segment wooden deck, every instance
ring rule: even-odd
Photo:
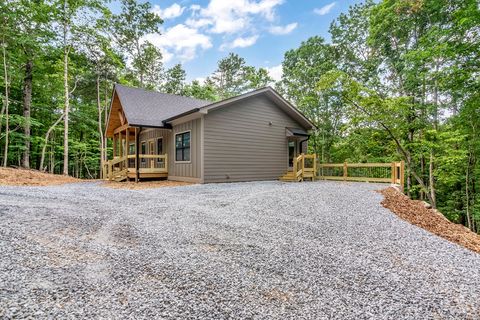
[[[375,183],[390,183],[399,185],[402,191],[404,187],[404,177],[405,173],[404,162],[378,163],[330,163],[316,164],[317,160],[315,155],[305,154],[301,154],[294,159],[293,169],[286,172],[280,179],[282,181],[289,181],[293,182],[302,181],[306,178],[313,180],[316,179],[344,181],[374,182]]]
[[[138,155],[138,160],[136,155],[129,155],[121,157],[116,157],[113,159],[108,161],[103,167],[103,174],[105,179],[117,181],[121,181],[130,179],[153,178],[168,178],[168,154],[158,155],[143,155]]]

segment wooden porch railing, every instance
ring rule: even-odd
[[[103,166],[103,178],[110,180],[126,179],[130,171],[135,173],[137,166],[140,173],[168,173],[168,158],[167,154],[159,155],[153,155],[143,154],[139,155],[138,164],[136,165],[136,155],[131,155],[119,157],[114,157],[114,159],[107,161]]]
[[[379,182],[396,184],[400,185],[401,190],[403,191],[404,185],[404,161],[399,162],[383,163],[351,163],[343,162],[345,163],[318,164],[318,175],[320,179],[331,180],[356,181],[369,182]]]
[[[293,171],[296,179],[303,182],[304,178],[310,178],[310,179],[314,180],[316,173],[317,169],[316,164],[317,166],[316,155],[314,154],[302,154],[293,159]]]

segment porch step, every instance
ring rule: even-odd
[[[291,182],[297,182],[301,180],[301,179],[299,176],[298,178],[296,177],[294,172],[292,171],[287,171],[284,175],[279,178],[280,181]]]

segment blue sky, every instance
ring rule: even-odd
[[[234,52],[245,58],[248,65],[268,68],[274,78],[281,76],[281,64],[285,51],[298,47],[301,42],[314,35],[319,35],[329,40],[328,28],[331,22],[342,12],[346,12],[349,6],[361,0],[334,1],[330,0],[306,0],[302,1],[284,0],[168,0],[150,0],[154,12],[164,19],[161,35],[151,34],[145,38],[160,48],[164,56],[164,62],[167,67],[180,62],[186,71],[188,80],[205,78],[215,70],[217,61],[230,52]]]

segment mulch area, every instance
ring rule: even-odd
[[[68,183],[80,182],[85,180],[78,179],[68,176],[46,173],[36,170],[31,169],[11,168],[0,168],[0,185],[19,186],[41,186],[56,185]]]
[[[165,180],[159,180],[155,181],[142,181],[137,183],[133,182],[126,182],[104,181],[102,186],[111,188],[115,189],[138,190],[154,188],[183,186],[190,185],[193,183],[175,181]]]
[[[422,201],[412,200],[392,187],[379,191],[385,198],[381,204],[385,207],[389,209],[401,218],[434,234],[462,246],[475,252],[480,253],[480,236],[462,225],[453,223],[448,220],[439,212],[433,209],[427,209],[424,205]]]

